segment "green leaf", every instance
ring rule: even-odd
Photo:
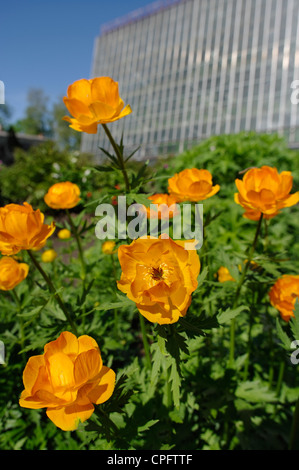
[[[152,419],[148,421],[148,422],[141,426],[138,426],[137,430],[138,432],[138,434],[148,430],[157,423],[160,421],[157,418],[156,420]]]
[[[141,193],[134,193],[133,192],[126,194],[127,202],[128,206],[129,205],[135,202],[135,203],[143,205],[147,207],[149,207],[152,202],[148,198],[152,193],[145,194]]]
[[[274,390],[269,390],[268,384],[263,384],[260,380],[251,381],[253,382],[248,381],[240,383],[236,390],[236,397],[243,399],[252,403],[274,402],[278,401]]]
[[[99,165],[98,164],[95,168],[97,171],[102,172],[110,172],[115,171],[115,168],[111,166]]]
[[[118,308],[123,308],[135,306],[135,303],[126,297],[123,298],[125,299],[115,302],[105,302],[100,305],[101,306],[95,307],[94,311],[95,310],[108,310]]]
[[[202,285],[204,281],[207,277],[209,270],[208,266],[206,266],[199,275],[197,279],[198,284],[197,289]]]
[[[299,304],[298,299],[297,297],[295,304],[294,314],[295,316],[290,318],[290,325],[294,338],[299,340]]]
[[[222,325],[229,322],[234,318],[238,316],[242,311],[247,310],[248,312],[249,308],[246,306],[239,306],[238,308],[232,309],[229,308],[222,312],[221,310],[217,316],[218,323]]]
[[[126,157],[125,162],[125,163],[130,159],[131,159],[136,152],[141,148],[141,145],[135,149],[130,155]]]
[[[158,380],[160,373],[160,371],[165,360],[165,340],[159,336],[158,337],[158,343],[153,343],[151,347],[152,355],[152,363],[151,378],[151,382],[152,384],[156,384]]]
[[[276,318],[276,327],[278,338],[280,339],[282,347],[287,350],[289,351],[290,349],[291,340],[290,339],[286,333],[283,330],[280,324],[279,318]]]
[[[171,366],[169,378],[169,380],[171,383],[171,388],[173,399],[174,406],[179,409],[180,403],[180,391],[181,381],[180,374],[178,370],[176,361],[173,360]]]
[[[98,148],[104,152],[102,153],[105,153],[108,158],[115,164],[117,168],[119,168],[119,164],[117,158],[113,155],[111,155],[108,151],[101,147]]]

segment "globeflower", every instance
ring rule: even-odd
[[[7,256],[3,256],[0,261],[0,290],[8,291],[13,289],[21,282],[27,277],[29,269],[28,265],[24,263],[19,263],[12,258]]]
[[[252,168],[246,172],[242,180],[236,179],[235,182],[238,189],[239,193],[235,193],[235,202],[240,205],[245,209],[244,217],[253,220],[259,220],[262,213],[265,219],[269,219],[277,215],[281,209],[295,205],[299,202],[299,192],[290,194],[293,182],[293,178],[290,171],[284,171],[279,174],[277,169],[267,166],[263,166],[260,168]]]
[[[19,400],[20,406],[33,409],[47,408],[46,414],[55,425],[63,430],[75,430],[78,426],[80,421],[83,422],[91,416],[94,410],[94,404],[102,404],[111,397],[115,384],[115,374],[113,370],[103,365],[100,350],[95,340],[89,336],[85,335],[78,337],[65,330],[57,339],[46,344],[42,355],[31,356],[26,365],[23,374],[24,389]]]
[[[63,98],[64,103],[73,118],[66,116],[62,118],[70,123],[70,127],[78,131],[93,134],[97,133],[97,128],[98,124],[106,124],[118,120],[132,112],[130,105],[124,106],[124,101],[119,97],[118,83],[109,77],[97,77],[92,79],[81,79],[76,81],[68,87],[67,96]]]
[[[105,254],[110,254],[108,255],[115,253],[115,242],[113,241],[108,241],[110,240],[106,241],[102,244],[102,252]]]
[[[134,240],[130,245],[121,245],[118,250],[118,256],[122,271],[121,278],[118,282],[118,288],[126,294],[128,298],[135,302],[140,313],[151,322],[161,324],[171,324],[177,322],[179,318],[185,316],[191,301],[191,295],[197,287],[197,279],[200,269],[200,262],[196,250],[185,250],[183,241],[175,241],[170,238],[154,238],[148,237]]]
[[[56,258],[57,257],[57,253],[54,249],[50,249],[43,252],[41,258],[44,263],[49,263],[53,262]]]
[[[229,271],[226,267],[222,266],[218,269],[217,273],[218,277],[218,281],[222,283],[224,282],[231,281],[236,281],[231,275]]]
[[[12,255],[24,250],[38,250],[44,246],[48,238],[51,236],[55,229],[54,221],[50,225],[44,224],[44,214],[41,213],[39,209],[34,211],[31,205],[25,202],[23,205],[9,204],[0,208],[0,252],[4,255]]]
[[[50,187],[47,193],[44,197],[46,204],[53,209],[70,209],[74,207],[79,203],[80,199],[80,191],[79,187],[75,184],[68,181],[66,182],[62,182],[56,183]]]
[[[270,301],[273,307],[279,310],[281,316],[285,321],[289,321],[291,317],[294,317],[295,300],[299,298],[299,275],[284,275],[278,279],[272,287],[269,292]]]
[[[58,238],[62,240],[65,240],[70,238],[71,237],[71,233],[70,230],[66,229],[61,229],[57,234]]]
[[[158,193],[148,197],[151,202],[151,206],[146,208],[147,217],[149,218],[155,214],[160,219],[165,219],[172,218],[179,213],[179,208],[176,202],[177,202],[175,197],[168,194],[162,194]],[[174,210],[170,210],[171,207]]]
[[[179,202],[189,201],[194,202],[204,200],[211,197],[219,191],[221,186],[217,185],[213,186],[211,173],[205,169],[191,168],[193,169],[186,169],[176,174],[168,180],[168,192]]]

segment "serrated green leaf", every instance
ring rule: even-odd
[[[294,338],[299,340],[299,305],[298,298],[297,298],[295,303],[294,314],[295,316],[290,318],[290,325]]]
[[[237,397],[253,403],[275,402],[278,401],[274,390],[269,390],[268,384],[263,384],[260,380],[251,381],[253,382],[248,381],[240,383],[236,390],[236,395]]]
[[[245,310],[249,310],[248,306],[239,306],[238,308],[232,309],[229,308],[227,309],[223,312],[222,311],[217,315],[217,319],[219,323],[221,325],[229,322],[234,318],[238,316],[241,312]]]
[[[135,306],[135,303],[127,297],[120,298],[118,295],[119,301],[111,302],[105,302],[98,306],[93,309],[96,310],[108,310],[116,308],[128,307],[132,307]]]
[[[148,198],[152,193],[147,194],[139,193],[131,193],[133,192],[126,194],[127,202],[127,204],[130,204],[135,203],[143,205],[147,207],[149,207],[152,202]]]
[[[179,372],[177,368],[177,365],[175,361],[173,361],[171,367],[169,378],[169,380],[171,383],[171,388],[174,406],[179,409],[180,403],[180,392],[181,380]]]
[[[198,282],[197,290],[200,287],[206,278],[208,274],[209,270],[208,266],[206,266],[199,275],[197,279],[197,284]]]
[[[278,318],[276,318],[276,327],[278,338],[280,339],[282,347],[287,350],[289,351],[290,349],[291,340],[290,339],[286,333],[283,330],[281,326]]]
[[[148,430],[157,423],[160,421],[157,418],[156,420],[152,419],[153,420],[149,420],[148,422],[141,426],[138,426],[137,431],[139,432],[137,433],[141,433]]]

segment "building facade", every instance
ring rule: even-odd
[[[285,136],[291,146],[299,142],[299,100],[293,99],[299,74],[299,0],[163,0],[150,5],[112,23],[103,26],[100,35],[95,42],[92,76],[109,76],[119,82],[120,97],[133,108],[132,114],[114,123],[111,128],[114,137],[119,141],[124,131],[124,142],[129,151],[142,145],[136,156],[140,159],[153,157],[167,153],[177,153],[212,135],[236,133],[242,130],[254,130],[260,132],[276,132]],[[100,157],[101,153],[98,147],[110,148],[105,135],[100,125],[98,135],[82,135],[82,151],[90,152]]]

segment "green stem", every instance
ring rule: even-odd
[[[78,334],[76,326],[71,317],[65,305],[60,296],[57,292],[51,280],[44,270],[43,269],[38,261],[30,250],[28,250],[28,253],[33,263],[44,279],[48,286],[50,291],[54,296],[57,302],[61,309],[64,313],[66,318],[70,325],[75,335],[77,336]]]
[[[102,124],[102,126],[113,148],[119,163],[119,165],[123,175],[127,192],[130,192],[130,185],[128,175],[125,166],[125,164],[122,153],[121,153],[119,148],[115,141],[106,124]]]
[[[282,382],[283,380],[284,371],[285,367],[285,362],[283,361],[282,360],[280,364],[278,378],[276,388],[276,396],[279,397],[280,395]]]
[[[145,354],[147,368],[148,367],[150,370],[151,366],[151,361],[149,344],[148,342],[144,318],[140,313],[139,315],[140,323],[142,335],[143,342]]]
[[[167,375],[166,392],[167,403],[166,405],[168,409],[172,408],[173,404],[172,397],[171,382],[170,378],[171,372],[171,367],[170,365]]]
[[[25,339],[24,324],[23,319],[20,315],[19,317],[20,335],[20,345],[22,352],[25,346]],[[17,305],[18,313],[21,314],[22,307],[21,306],[21,302],[14,288],[10,292],[14,300]],[[22,354],[24,362],[26,361],[26,356],[23,351],[23,353]]]
[[[272,329],[270,327],[269,332],[269,351],[270,349],[269,358],[269,365],[270,363],[269,369],[268,388],[271,389],[272,387],[273,380],[274,374],[274,356],[273,339]]]
[[[256,247],[258,238],[261,228],[263,217],[263,213],[261,213],[257,226],[253,243],[251,246],[248,256],[247,261],[242,272],[242,274],[238,283],[232,309],[234,309],[237,307],[241,290],[249,267]],[[230,342],[229,363],[229,367],[233,367],[234,363],[235,341],[235,329],[236,323],[234,317],[231,322],[230,335]]]
[[[249,327],[248,332],[247,352],[247,353],[244,370],[244,374],[243,378],[245,382],[246,381],[248,376],[249,362],[251,350],[251,336],[253,323],[252,312],[250,309]]]
[[[295,408],[293,418],[291,432],[289,444],[289,450],[295,450],[295,445],[297,440],[298,443],[299,439],[299,399],[298,397]]]
[[[81,277],[83,281],[85,281],[86,273],[86,265],[83,251],[79,234],[78,233],[77,228],[74,223],[68,209],[66,209],[66,213],[74,236],[75,237],[78,249],[82,272],[81,270]]]
[[[119,338],[119,322],[118,315],[118,311],[115,307],[114,312],[114,327],[116,338]],[[112,252],[110,256],[111,257],[112,265],[113,276],[116,287],[117,286],[118,278],[117,280],[116,264],[115,266],[114,256]]]

